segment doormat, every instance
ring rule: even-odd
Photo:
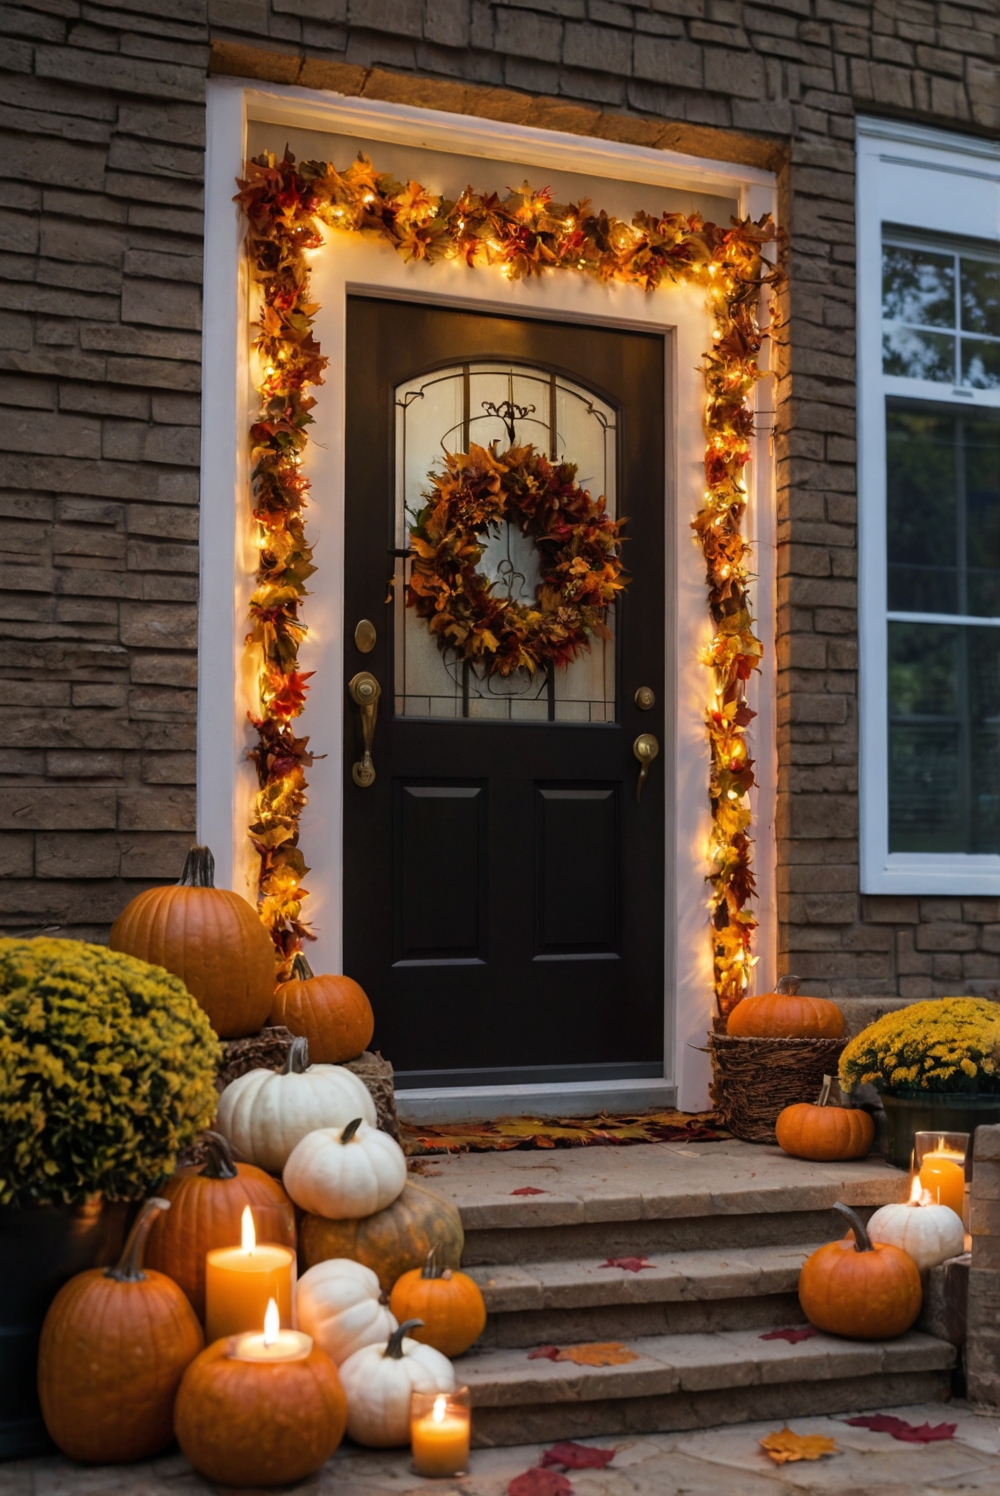
[[[403,1148],[410,1157],[469,1151],[478,1152],[599,1146],[624,1146],[642,1143],[708,1141],[731,1138],[715,1112],[689,1114],[673,1110],[657,1110],[635,1114],[599,1114],[587,1117],[555,1118],[527,1117],[501,1117],[488,1121],[418,1126],[400,1121]]]

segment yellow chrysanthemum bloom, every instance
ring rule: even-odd
[[[949,998],[918,1003],[889,1014],[867,1028],[847,1045],[840,1059],[840,1081],[846,1091],[861,1083],[872,1083],[881,1091],[956,1093],[1000,1093],[1000,1078],[997,1074],[997,1057],[1000,1052],[1000,1004],[973,998]]]

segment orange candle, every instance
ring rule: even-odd
[[[411,1396],[411,1441],[414,1470],[425,1477],[455,1476],[466,1472],[469,1460],[471,1424],[467,1389],[458,1389],[456,1393],[422,1394],[414,1392]],[[432,1401],[429,1411],[423,1406],[429,1397]]]
[[[295,1255],[291,1249],[275,1244],[256,1244],[251,1208],[246,1206],[242,1217],[242,1246],[235,1248],[209,1250],[206,1257],[206,1344],[228,1336],[257,1329],[263,1323],[269,1300],[276,1301],[281,1325],[293,1326],[293,1295]]]
[[[924,1154],[920,1167],[919,1176],[922,1187],[928,1191],[933,1203],[948,1206],[961,1218],[963,1214],[965,1187],[964,1159],[962,1155],[947,1149],[940,1144],[934,1151]]]

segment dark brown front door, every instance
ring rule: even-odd
[[[646,1077],[662,1074],[664,983],[664,346],[660,336],[354,296],[348,302],[345,608],[345,681],[368,670],[383,688],[372,748],[375,780],[360,788],[351,775],[362,749],[359,707],[344,693],[344,969],[363,984],[375,1007],[377,1044],[407,1086]],[[428,466],[473,441],[504,445],[511,420],[518,439],[579,465],[578,480],[593,492],[609,491],[626,523],[625,564],[632,580],[610,621],[615,638],[567,674],[497,685],[443,659],[418,618],[400,605],[406,576],[406,511],[415,508]],[[508,530],[485,557],[500,585],[533,597],[527,541]],[[638,799],[634,739],[653,733],[662,747]],[[366,653],[354,641],[360,619],[375,624],[376,642]],[[635,699],[640,687],[652,688],[656,704],[643,711]]]

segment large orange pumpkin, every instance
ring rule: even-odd
[[[845,1020],[839,1007],[830,1000],[799,995],[796,989],[801,979],[795,975],[779,979],[774,992],[743,998],[730,1013],[727,1020],[727,1034],[741,1037],[838,1038],[844,1034]]]
[[[791,1156],[818,1161],[842,1161],[868,1156],[874,1137],[874,1123],[869,1113],[863,1110],[830,1104],[832,1077],[826,1075],[817,1102],[793,1104],[783,1109],[776,1120],[776,1135],[779,1146]]]
[[[475,1281],[465,1273],[436,1267],[433,1247],[422,1269],[414,1269],[402,1275],[395,1284],[390,1295],[389,1307],[398,1322],[417,1321],[410,1332],[411,1338],[434,1348],[449,1358],[461,1355],[480,1337],[486,1325],[487,1313],[483,1295]]]
[[[266,1020],[272,1004],[276,966],[274,945],[254,908],[235,892],[214,888],[214,860],[208,847],[195,847],[188,852],[180,883],[146,890],[131,901],[113,923],[109,943],[112,948],[158,965],[177,975],[205,1010],[218,1036],[225,1039],[245,1036],[258,1032]]]
[[[402,1274],[422,1267],[432,1246],[441,1267],[459,1268],[464,1242],[464,1234],[458,1209],[452,1203],[410,1179],[398,1199],[384,1209],[364,1218],[332,1220],[308,1213],[301,1218],[299,1233],[299,1250],[302,1271],[330,1258],[348,1258],[361,1263],[376,1272],[384,1292],[389,1293]]]
[[[847,1217],[853,1235],[821,1247],[809,1257],[801,1269],[798,1292],[803,1311],[815,1328],[854,1339],[875,1340],[899,1336],[912,1326],[921,1309],[922,1290],[919,1270],[911,1257],[899,1248],[881,1243],[872,1243],[860,1218],[846,1206],[838,1203],[835,1208]]]
[[[202,1329],[183,1291],[166,1275],[142,1269],[145,1240],[157,1211],[171,1208],[166,1200],[147,1200],[132,1230],[117,1267],[89,1270],[71,1279],[57,1294],[43,1323],[38,1360],[38,1387],[43,1417],[50,1436],[62,1451],[76,1460],[100,1463],[127,1462],[148,1458],[162,1450],[173,1437],[173,1404],[183,1373],[204,1346]]]
[[[347,1403],[334,1362],[315,1345],[305,1359],[274,1364],[242,1362],[231,1357],[233,1340],[219,1340],[202,1352],[186,1371],[177,1396],[175,1412],[176,1435],[182,1451],[194,1468],[211,1482],[238,1487],[289,1486],[318,1470],[332,1455],[343,1438],[347,1421]]]
[[[358,983],[346,976],[329,974],[313,975],[306,958],[299,953],[294,960],[291,979],[278,985],[275,991],[270,1022],[287,1027],[293,1034],[307,1038],[312,1063],[338,1064],[355,1059],[367,1049],[374,1032],[374,1017],[368,997]]]
[[[237,1246],[241,1239],[242,1212],[246,1205],[259,1215],[255,1222],[258,1239],[296,1248],[295,1210],[281,1183],[261,1169],[249,1164],[234,1164],[228,1141],[216,1132],[203,1134],[211,1155],[204,1167],[179,1169],[162,1187],[162,1195],[171,1201],[172,1209],[153,1224],[145,1256],[147,1264],[173,1278],[183,1289],[199,1318],[204,1322],[205,1300],[206,1253],[211,1249]]]

